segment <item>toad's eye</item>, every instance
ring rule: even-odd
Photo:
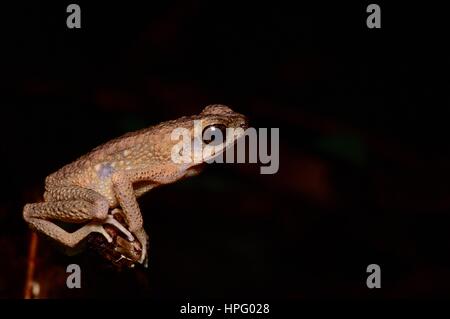
[[[204,144],[218,145],[222,144],[225,141],[226,137],[226,126],[222,124],[213,124],[215,125],[210,125],[204,128],[202,135],[203,139]]]

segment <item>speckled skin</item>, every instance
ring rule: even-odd
[[[198,164],[175,164],[171,158],[172,147],[179,141],[171,141],[171,132],[176,128],[187,128],[193,134],[193,120],[201,120],[202,127],[221,124],[227,127],[246,127],[247,123],[244,116],[223,105],[209,105],[199,115],[181,118],[127,134],[102,145],[50,175],[46,178],[45,185],[44,202],[24,205],[23,217],[31,227],[45,234],[68,247],[74,247],[92,232],[98,232],[104,235],[110,243],[112,239],[102,226],[111,223],[128,236],[130,242],[136,237],[143,247],[147,247],[147,236],[143,227],[143,219],[136,199],[156,186],[172,183],[185,177],[194,175],[198,170]],[[71,223],[88,223],[75,232],[69,233],[51,221],[58,220]],[[111,210],[120,206],[123,211],[128,228],[124,229],[110,214]],[[228,139],[220,146],[225,148],[234,142],[239,136]],[[146,259],[146,253],[142,253],[141,263]]]

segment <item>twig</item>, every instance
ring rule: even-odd
[[[38,238],[37,234],[33,231],[30,237],[28,257],[27,264],[27,273],[24,291],[24,298],[27,299],[35,298],[36,297],[34,293],[33,292],[34,278],[34,274],[36,261],[36,255],[38,242]]]

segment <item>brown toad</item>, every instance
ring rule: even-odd
[[[100,146],[47,177],[45,183],[44,202],[24,205],[23,218],[32,228],[52,238],[66,247],[73,248],[93,232],[101,233],[110,243],[114,240],[103,226],[112,225],[124,235],[130,243],[137,239],[143,248],[137,262],[146,264],[147,258],[146,252],[148,237],[143,227],[143,219],[136,199],[156,186],[172,183],[199,172],[199,161],[177,163],[172,160],[173,147],[179,142],[171,137],[172,132],[178,127],[194,133],[194,123],[201,123],[202,132],[219,129],[223,133],[224,128],[247,128],[247,121],[244,116],[223,105],[209,105],[199,115],[184,117],[124,135]],[[216,152],[207,158],[200,156],[203,162],[218,154],[231,145],[243,135],[227,134],[223,142],[216,146]],[[68,232],[56,223],[85,224],[74,232]],[[119,208],[123,213],[126,227],[117,221],[111,213]],[[191,156],[196,156],[198,151],[194,148]],[[195,134],[190,134],[194,143]],[[207,145],[207,140],[200,140]]]

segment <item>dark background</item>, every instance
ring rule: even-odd
[[[206,104],[223,103],[248,116],[252,127],[280,127],[280,171],[274,175],[259,175],[259,164],[210,165],[202,175],[152,191],[139,201],[150,237],[150,269],[116,273],[95,256],[87,253],[74,257],[65,257],[48,241],[40,239],[35,277],[41,287],[40,297],[120,297],[187,298],[195,297],[250,298],[433,298],[450,297],[450,208],[448,126],[449,107],[448,36],[445,9],[436,4],[378,3],[382,10],[382,29],[366,28],[366,6],[371,2],[345,3],[250,4],[205,1],[147,2],[100,2],[76,1],[81,7],[82,29],[66,28],[67,1],[55,4],[34,2],[2,6],[2,81],[0,143],[1,156],[0,229],[0,298],[21,298],[24,283],[29,232],[21,217],[23,204],[41,199],[45,176],[98,145],[124,133],[181,116],[199,113]],[[82,289],[67,290],[65,267],[72,262],[82,267]],[[382,289],[371,290],[366,287],[366,267],[374,262],[382,268]]]

